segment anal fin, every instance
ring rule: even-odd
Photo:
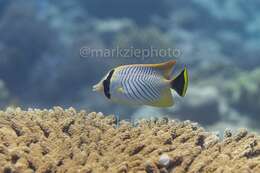
[[[174,105],[174,101],[173,100],[170,88],[168,88],[163,91],[162,92],[160,97],[157,101],[153,102],[150,104],[149,105],[157,107],[169,107]]]

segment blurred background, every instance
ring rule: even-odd
[[[109,0],[0,0],[0,106],[2,110],[10,106],[19,106],[25,109],[30,108],[52,108],[53,106],[72,107],[94,111],[100,111],[106,114],[115,114],[123,119],[161,116],[184,120],[196,121],[208,129],[222,131],[227,128],[231,129],[245,127],[251,130],[260,132],[260,57],[260,1],[254,0],[250,1],[238,0],[234,1],[216,0],[192,0],[188,1],[180,0]],[[187,95],[184,99],[175,96],[175,106],[167,109],[162,109],[147,107],[131,107],[109,103],[103,96],[92,92],[92,85],[98,82],[108,70],[117,65],[135,63],[156,63],[166,61],[175,57],[151,57],[147,58],[133,57],[116,57],[80,56],[81,47],[107,49],[116,47],[125,48],[133,47],[142,49],[152,46],[159,49],[176,48],[181,50],[181,55],[176,58],[178,64],[175,69],[175,75],[186,65],[190,74],[190,85]]]

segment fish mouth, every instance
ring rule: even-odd
[[[99,92],[103,90],[103,86],[99,83],[95,85],[93,85],[92,90],[92,91],[97,92]]]

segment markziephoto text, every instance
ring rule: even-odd
[[[82,47],[80,50],[80,56],[83,57],[90,57],[88,58],[95,57],[102,57],[107,58],[105,57],[124,58],[152,58],[157,57],[162,58],[164,57],[171,58],[169,57],[176,58],[180,57],[182,53],[180,49],[174,48],[157,48],[153,47],[145,48],[134,48],[136,47],[124,48],[117,47],[115,48],[98,48]]]

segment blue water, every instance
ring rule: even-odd
[[[198,122],[204,126],[215,130],[232,129],[243,127],[255,130],[260,130],[258,125],[260,108],[260,67],[259,50],[260,38],[260,15],[259,11],[260,3],[256,0],[246,2],[241,0],[233,1],[214,0],[216,1],[198,0],[185,1],[180,0],[170,1],[142,0],[128,0],[124,3],[119,0],[108,1],[104,0],[77,0],[73,1],[67,0],[60,1],[56,0],[27,0],[0,0],[0,105],[3,109],[9,106],[48,108],[58,105],[65,107],[72,106],[78,108],[104,112],[106,114],[115,114],[122,119],[162,116],[183,120],[190,120]],[[108,102],[103,96],[91,91],[92,85],[99,81],[106,72],[117,65],[136,63],[155,63],[167,61],[171,59],[177,59],[177,65],[173,74],[177,73],[184,66],[188,67],[190,75],[190,84],[187,95],[184,99],[174,96],[176,103],[174,107],[166,109],[159,109],[147,107],[131,107]],[[122,56],[111,52],[116,49],[124,49],[151,50],[151,47],[164,51],[169,49],[180,50],[178,56],[167,53],[160,55],[154,54]],[[83,48],[87,48],[93,52],[82,52]],[[96,50],[103,51],[101,54],[95,53]]]

